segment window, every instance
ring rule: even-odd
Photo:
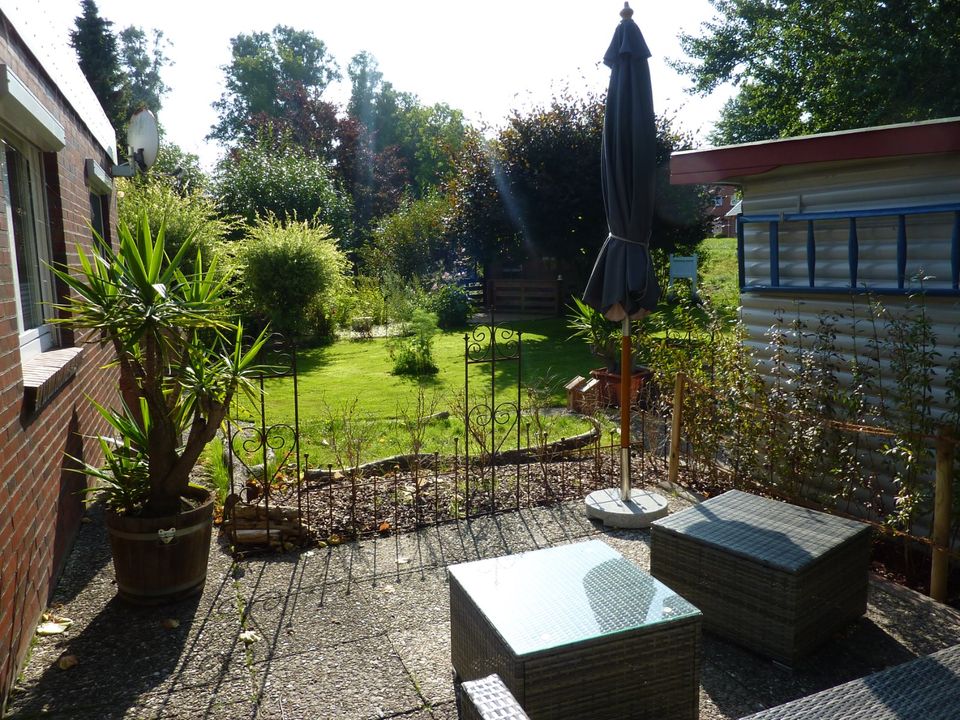
[[[54,333],[52,327],[46,323],[47,303],[53,301],[52,277],[47,267],[50,256],[50,248],[42,169],[39,150],[9,132],[0,132],[0,143],[3,151],[0,157],[0,171],[3,187],[7,232],[15,265],[14,280],[18,327],[22,357],[33,355],[49,348],[54,344]]]
[[[90,220],[95,240],[98,236],[109,245],[110,241],[109,212],[109,203],[113,188],[112,183],[107,172],[94,160],[88,158],[85,162],[85,174],[89,190]]]
[[[721,195],[716,195],[718,196],[714,196],[714,205],[717,207],[723,207],[724,203],[724,197]]]

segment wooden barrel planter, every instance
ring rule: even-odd
[[[175,601],[200,592],[205,582],[212,531],[213,497],[207,490],[191,487],[186,496],[200,503],[197,507],[173,516],[144,518],[123,515],[107,510],[106,525],[109,533],[119,597],[136,604],[154,605]]]

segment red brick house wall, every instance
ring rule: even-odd
[[[106,348],[84,344],[69,331],[62,332],[54,354],[44,352],[22,361],[14,289],[14,267],[4,197],[0,194],[0,461],[0,708],[6,697],[30,643],[38,617],[43,613],[81,518],[83,477],[71,471],[67,454],[95,462],[99,459],[96,443],[83,437],[102,429],[87,397],[109,404],[114,378],[101,368],[107,360]],[[56,78],[49,77],[6,15],[0,14],[0,62],[16,75],[65,130],[66,146],[57,152],[43,152],[42,161],[52,260],[77,267],[75,245],[91,246],[90,187],[85,176],[85,159],[92,159],[105,169],[114,163],[59,89]],[[116,218],[115,199],[109,197],[110,225]],[[62,298],[63,288],[54,288]]]

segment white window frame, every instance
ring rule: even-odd
[[[49,304],[55,300],[52,274],[47,266],[50,261],[51,251],[47,203],[44,190],[45,184],[40,150],[0,124],[0,182],[2,182],[8,240],[11,260],[21,359],[25,359],[55,347],[57,336],[54,328],[47,320],[50,312]],[[39,292],[41,321],[37,327],[27,328],[21,300],[18,259],[17,254],[9,178],[6,156],[8,147],[15,149],[24,159],[30,175],[29,197],[32,217],[27,219],[33,231],[33,245],[35,257],[30,259],[32,266],[29,271],[36,273]]]

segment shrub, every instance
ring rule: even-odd
[[[388,269],[403,278],[424,277],[442,268],[448,256],[449,247],[445,240],[445,217],[451,213],[451,203],[447,197],[437,194],[432,194],[420,199],[405,202],[396,211],[382,218],[373,230],[371,241],[362,248],[361,255],[367,266],[373,268]]]
[[[264,143],[234,150],[218,164],[215,175],[215,187],[221,212],[242,217],[250,225],[255,225],[258,219],[272,215],[281,218],[293,217],[313,220],[331,227],[334,236],[347,243],[352,239],[351,212],[351,201],[332,180],[325,162],[294,148],[276,148]]]
[[[332,318],[339,300],[345,293],[347,260],[337,247],[337,241],[330,237],[330,227],[308,222],[282,222],[273,216],[256,223],[239,249],[238,262],[241,285],[239,289],[244,313],[260,325],[269,321],[274,330],[284,335],[305,340],[329,338],[333,331]]]
[[[410,334],[400,338],[389,346],[389,351],[394,362],[393,373],[397,375],[409,375],[416,376],[436,374],[439,369],[433,357],[433,339],[438,332],[437,320],[436,315],[421,309],[414,309],[410,323]]]
[[[457,285],[451,284],[446,284],[433,291],[427,298],[427,308],[437,315],[439,328],[452,329],[464,327],[467,323],[472,309],[469,297],[465,289]]]
[[[237,227],[236,219],[219,213],[213,200],[199,190],[180,189],[174,180],[163,176],[152,175],[147,178],[139,178],[132,180],[117,178],[118,200],[118,222],[129,227],[135,227],[144,213],[151,227],[165,227],[165,245],[169,254],[174,256],[187,238],[192,236],[192,242],[199,248],[205,265],[208,265],[215,247]],[[189,273],[193,271],[193,256],[187,259],[186,268]]]

